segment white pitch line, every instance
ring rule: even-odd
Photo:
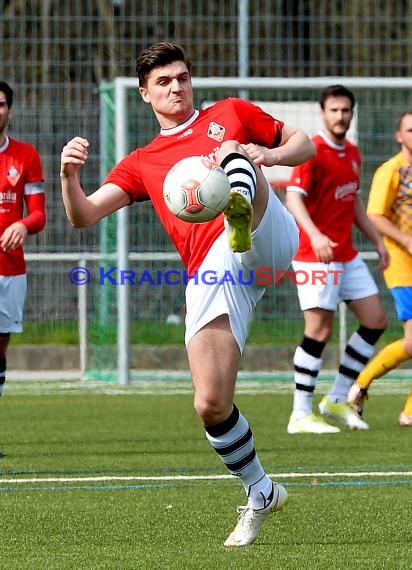
[[[215,480],[234,479],[234,476],[229,474],[225,475],[191,475],[147,476],[106,476],[84,477],[70,477],[18,478],[0,479],[0,484],[50,483],[76,483],[87,482],[140,481],[185,481],[208,480]],[[366,471],[362,472],[337,472],[275,473],[269,474],[269,477],[276,479],[285,479],[310,478],[315,477],[319,478],[340,477],[395,477],[399,476],[408,477],[412,477],[412,471]]]

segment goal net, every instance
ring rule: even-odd
[[[89,288],[88,303],[87,354],[85,372],[86,378],[113,380],[123,384],[149,369],[152,376],[187,368],[185,359],[175,346],[183,347],[184,329],[184,283],[166,283],[163,277],[167,271],[183,272],[183,266],[149,203],[143,203],[131,208],[126,208],[101,222],[100,250],[95,269],[100,281]],[[362,182],[363,196],[366,201],[372,174],[377,165],[399,149],[393,135],[398,115],[408,107],[412,80],[397,78],[337,78],[325,77],[297,79],[275,78],[194,78],[195,105],[199,108],[228,96],[241,96],[255,102],[280,119],[313,135],[321,128],[318,101],[321,90],[329,84],[341,83],[354,91],[357,101],[357,112],[349,136],[359,144],[363,159]],[[101,132],[101,178],[121,158],[136,147],[146,145],[158,132],[158,125],[150,107],[143,103],[138,92],[136,79],[119,77],[113,83],[101,85]],[[269,287],[251,323],[248,346],[268,345],[268,359],[260,359],[262,370],[290,370],[293,350],[302,337],[303,325],[294,283],[286,279],[279,287]],[[389,316],[396,322],[392,302],[377,270],[375,256],[370,253],[371,247],[360,234],[355,233],[355,242],[364,255],[380,287]],[[282,200],[283,189],[290,172],[288,168],[276,166],[265,172]],[[337,322],[334,340],[338,352],[353,322],[343,309]]]

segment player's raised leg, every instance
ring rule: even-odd
[[[219,150],[218,159],[228,177],[231,188],[231,193],[229,202],[224,212],[226,221],[229,231],[229,243],[234,252],[244,252],[250,250],[252,246],[251,232],[259,223],[264,213],[267,203],[268,195],[267,184],[262,180],[263,174],[256,169],[239,143],[235,141],[225,141]]]

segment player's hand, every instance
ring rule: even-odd
[[[247,153],[249,157],[256,165],[261,166],[272,166],[276,163],[270,149],[256,144],[249,143],[241,145],[242,147]]]
[[[2,249],[6,252],[14,250],[22,246],[27,235],[28,231],[25,225],[21,222],[15,222],[7,227],[3,233],[0,238],[0,245]]]
[[[88,157],[88,152],[89,144],[88,140],[81,137],[73,137],[63,148],[61,155],[61,165],[60,174],[62,178],[69,177],[76,173],[85,163]]]
[[[379,260],[378,269],[382,271],[383,271],[388,268],[390,261],[390,255],[383,242],[383,241],[377,245],[376,250],[379,256],[380,262]]]
[[[327,236],[321,233],[319,233],[311,238],[311,243],[312,247],[316,254],[320,262],[325,263],[329,263],[333,261],[334,257],[334,253],[333,249],[337,247],[338,243],[333,241]]]

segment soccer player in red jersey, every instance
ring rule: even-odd
[[[359,373],[374,353],[375,344],[387,326],[387,320],[378,295],[378,289],[366,265],[361,259],[352,242],[352,232],[354,224],[374,243],[380,259],[380,270],[388,267],[389,257],[380,234],[368,219],[360,193],[359,182],[361,158],[357,147],[346,138],[354,114],[355,100],[353,93],[342,85],[331,85],[323,91],[320,101],[324,129],[312,139],[317,152],[313,159],[294,168],[287,190],[286,205],[294,215],[301,230],[299,247],[293,261],[293,269],[310,277],[297,286],[299,302],[304,315],[304,338],[294,353],[295,387],[293,409],[288,426],[288,433],[336,433],[340,428],[325,421],[325,417],[353,429],[368,429],[368,425],[347,403],[348,392]],[[321,368],[323,351],[331,335],[335,311],[342,300],[359,320],[359,328],[350,338],[344,351],[334,383],[319,405],[322,417],[313,413],[312,402],[317,377]],[[327,273],[325,278],[315,277]]]
[[[44,180],[40,156],[33,146],[9,137],[6,133],[11,114],[13,99],[13,89],[5,82],[0,80],[0,396],[3,390],[6,374],[6,355],[11,333],[23,332],[22,317],[27,285],[25,261],[23,247],[27,235],[37,233],[42,230],[46,222]]]
[[[222,276],[226,272],[252,271],[262,266],[280,269],[288,267],[298,244],[297,227],[293,217],[272,192],[259,166],[279,164],[295,165],[314,156],[314,146],[303,132],[285,125],[249,102],[234,98],[225,99],[204,110],[194,109],[189,59],[179,45],[164,42],[150,47],[139,56],[137,66],[140,93],[145,103],[150,104],[160,126],[160,133],[145,147],[139,148],[120,161],[108,175],[102,186],[87,197],[78,180],[78,170],[86,163],[89,144],[84,138],[75,137],[64,147],[61,157],[61,175],[63,199],[69,220],[76,227],[89,226],[119,208],[149,199],[187,267],[190,275],[211,270]],[[264,470],[255,451],[253,436],[249,423],[233,402],[237,374],[246,339],[248,323],[255,306],[264,293],[263,286],[225,283],[194,283],[192,278],[186,289],[186,329],[185,340],[195,394],[195,409],[205,429],[206,437],[229,471],[242,481],[248,504],[241,508],[237,526],[225,542],[225,546],[242,546],[254,541],[269,514],[280,509],[286,502],[287,494],[283,486],[273,483]],[[181,159],[197,154],[219,162],[227,174],[231,187],[230,202],[224,214],[205,224],[190,224],[175,217],[166,206],[163,197],[163,181],[170,168]]]

